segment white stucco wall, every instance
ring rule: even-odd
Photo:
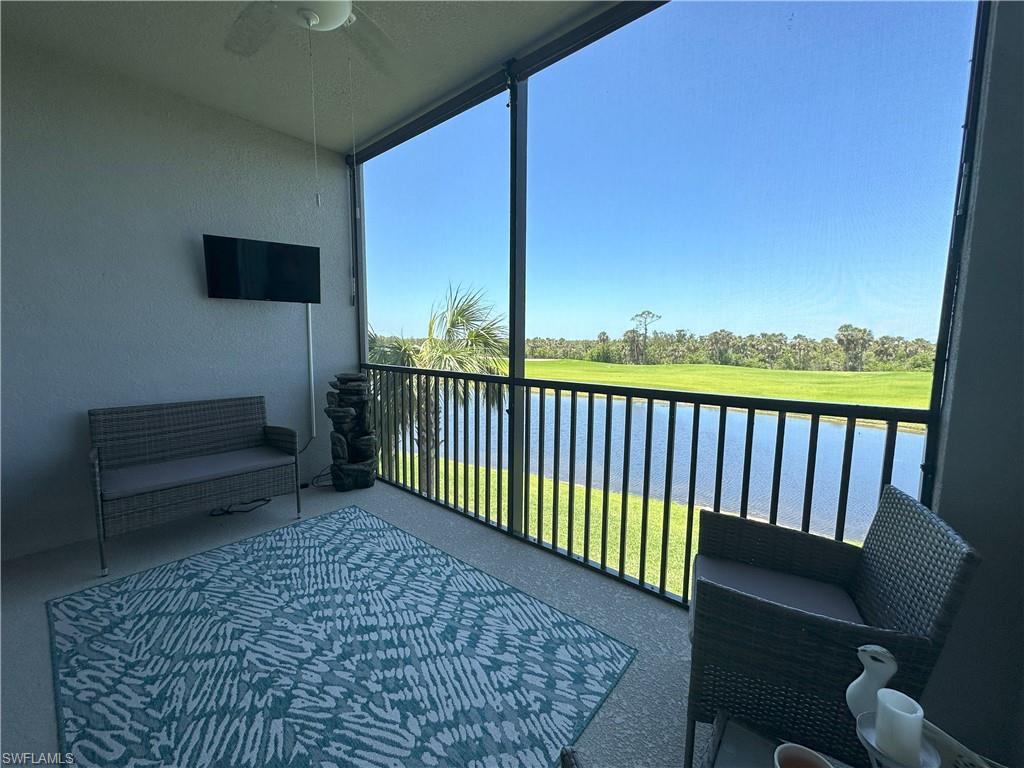
[[[318,393],[321,399],[331,373],[357,365],[356,313],[349,300],[349,201],[347,169],[339,155],[320,151],[324,206],[318,219],[313,202],[311,146],[300,141],[150,87],[21,48],[5,38],[2,59],[2,549],[4,559],[94,536],[94,521],[86,460],[89,445],[86,412],[88,408],[257,394],[266,395],[269,421],[298,428],[303,443],[309,435],[304,305],[207,299],[201,237],[206,232],[321,246],[323,304],[314,307]],[[329,421],[318,413],[318,438],[302,457],[304,481],[329,461]]]
[[[979,117],[979,137],[954,327],[948,396],[944,407],[935,501],[936,511],[972,543],[982,560],[924,698],[926,716],[978,752],[1008,765],[1024,765],[1024,522],[1024,224],[1024,4],[1004,2],[994,4]]]

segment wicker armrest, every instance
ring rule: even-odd
[[[298,447],[297,431],[287,427],[275,426],[264,426],[264,436],[267,444],[293,456],[297,455]]]
[[[693,604],[693,654],[704,665],[720,665],[722,669],[746,670],[746,676],[756,679],[772,678],[768,682],[824,697],[843,696],[846,686],[863,671],[857,656],[858,646],[877,643],[892,652],[899,661],[899,670],[891,685],[917,696],[926,680],[933,646],[928,638],[822,616],[779,604],[700,578],[695,585],[696,598]]]
[[[861,552],[859,547],[804,532],[704,509],[700,513],[698,552],[704,555],[725,559],[812,579],[846,586],[851,583]]]

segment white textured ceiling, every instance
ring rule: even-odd
[[[306,31],[288,23],[278,24],[264,45],[247,58],[227,50],[224,43],[236,19],[251,4],[242,2],[2,2],[3,44],[27,45],[153,85],[305,140],[311,140],[310,101]],[[603,2],[356,2],[357,22],[350,28],[312,34],[318,94],[318,141],[336,151],[348,151],[351,144],[350,105],[354,106],[356,143],[364,145],[499,68],[510,58],[523,55],[611,5]],[[348,87],[351,60],[353,90]]]

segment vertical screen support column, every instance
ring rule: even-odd
[[[361,163],[354,162],[354,158],[350,155],[345,158],[349,168],[350,194],[351,257],[350,266],[350,304],[356,308],[356,336],[359,364],[368,362],[368,336],[365,255],[365,223],[363,213],[363,167]]]
[[[932,508],[939,453],[941,416],[947,391],[946,382],[952,332],[955,323],[956,297],[959,282],[968,215],[968,206],[970,198],[971,170],[974,160],[977,138],[981,91],[984,83],[985,55],[990,21],[991,3],[978,3],[972,58],[972,65],[963,130],[961,154],[949,248],[937,339],[929,408],[930,414],[927,428],[919,496],[921,503]]]
[[[527,79],[519,80],[512,74],[514,61],[507,64],[510,118],[510,186],[509,209],[510,214],[509,331],[509,468],[508,517],[510,531],[524,533],[524,511],[528,500],[524,498],[524,474],[530,469],[524,465],[524,452],[527,436],[525,417],[525,401],[529,389],[515,383],[525,377],[526,214],[527,140]]]

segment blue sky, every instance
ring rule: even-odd
[[[847,321],[881,334],[935,339],[954,197],[975,12],[973,3],[672,3],[532,77],[529,86],[527,335],[591,339],[602,329],[618,337],[642,308],[664,316],[655,328],[703,333],[722,327],[742,334],[769,331],[824,337]],[[440,300],[450,282],[485,290],[499,312],[508,312],[508,112],[503,94],[367,163],[365,181],[369,317],[378,332],[421,336],[432,304]]]

